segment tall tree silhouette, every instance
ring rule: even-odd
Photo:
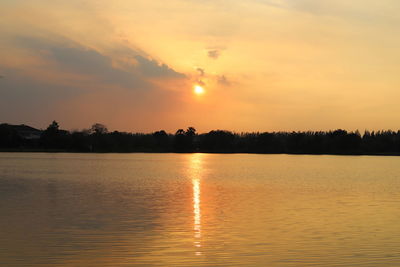
[[[155,142],[155,147],[154,149],[159,152],[166,152],[170,150],[170,142],[168,134],[163,130],[161,130],[153,133],[153,135]]]
[[[66,141],[67,141],[68,136],[66,131],[61,131],[59,128],[59,123],[54,120],[47,128],[42,134],[40,140],[43,146],[48,149],[66,148],[68,145]]]
[[[186,146],[186,140],[185,131],[182,129],[178,129],[175,134],[174,139],[174,151],[179,152],[185,152]]]
[[[193,151],[195,148],[194,140],[196,135],[196,129],[193,127],[188,127],[185,133],[186,138],[185,142],[186,150],[189,151]]]

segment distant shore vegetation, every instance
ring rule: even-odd
[[[44,131],[25,125],[0,124],[0,151],[31,151],[54,152],[88,152],[103,153],[114,152],[118,153],[141,152],[167,152],[190,153],[195,152],[218,153],[255,153],[278,154],[282,153],[291,154],[332,154],[355,155],[400,155],[400,131],[366,131],[362,134],[358,131],[350,132],[341,129],[329,131],[275,132],[263,132],[239,133],[223,130],[213,130],[207,133],[198,134],[194,127],[179,129],[174,133],[168,133],[162,130],[151,133],[133,133],[114,131],[109,131],[105,125],[98,123],[94,124],[90,129],[79,131],[70,131],[62,130],[57,122],[53,121]]]

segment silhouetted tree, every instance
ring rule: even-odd
[[[0,124],[0,149],[6,149],[19,150],[30,149],[85,152],[192,152],[196,151],[204,152],[253,153],[288,153],[295,154],[300,153],[323,154],[400,154],[400,131],[365,131],[362,136],[358,131],[350,132],[340,129],[332,131],[306,132],[273,132],[235,133],[223,130],[215,130],[199,135],[194,127],[189,127],[185,130],[179,128],[175,134],[169,134],[162,130],[150,134],[136,133],[128,133],[115,131],[110,133],[104,125],[96,123],[88,130],[70,132],[60,129],[58,122],[54,121],[43,132],[25,125],[18,125]],[[34,132],[39,140],[30,139],[30,131]]]
[[[175,134],[174,139],[174,151],[179,152],[185,152],[186,146],[186,140],[185,131],[182,129],[178,129]]]
[[[213,130],[206,134],[202,135],[201,140],[201,148],[209,152],[233,152],[234,150],[234,141],[235,137],[234,134],[228,131],[217,130]]]
[[[59,124],[55,121],[53,121],[42,134],[40,139],[41,143],[45,148],[50,149],[61,149],[68,148],[69,144],[69,134],[67,131],[61,130],[59,128]]]
[[[196,129],[193,127],[188,127],[188,129],[187,129],[185,134],[187,135],[185,136],[189,136],[192,137],[196,135]]]
[[[55,119],[47,128],[46,131],[47,133],[56,134],[57,134],[59,130],[59,125],[57,121],[56,123]]]
[[[167,152],[170,148],[170,142],[168,134],[163,130],[159,130],[161,131],[154,132],[153,135],[155,142],[155,150],[158,152]]]
[[[98,134],[104,134],[108,133],[108,130],[106,126],[102,124],[98,123],[96,123],[92,125],[91,130],[90,128],[91,133]]]
[[[195,150],[195,147],[194,140],[196,136],[196,129],[193,127],[188,127],[185,133],[186,138],[185,139],[185,145],[186,151],[191,152]]]

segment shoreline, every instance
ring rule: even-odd
[[[75,151],[65,150],[57,150],[23,149],[0,149],[0,153],[53,153],[57,154],[61,153],[72,154],[76,153],[77,154],[194,154],[198,153],[205,154],[244,154],[267,155],[309,155],[322,156],[326,155],[339,156],[400,156],[400,153],[339,153],[296,153],[292,152],[272,153],[250,152],[225,152],[221,151],[217,152],[213,151],[190,151],[186,152],[168,151],[143,151],[121,152],[112,151],[100,152]]]

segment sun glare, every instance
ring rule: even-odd
[[[204,93],[205,92],[204,88],[199,85],[195,85],[194,88],[194,93],[198,95],[200,95]]]

